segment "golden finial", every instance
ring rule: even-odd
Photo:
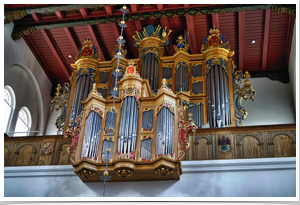
[[[88,37],[84,40],[83,44],[84,42],[84,45],[92,45],[93,43],[93,41]]]
[[[59,83],[56,88],[57,92],[54,94],[57,95],[53,98],[59,98],[61,87],[61,86]]]
[[[251,81],[248,79],[250,79],[250,75],[248,71],[246,71],[244,75],[244,77],[246,78],[245,82],[244,80],[245,86],[249,86]]]
[[[97,93],[96,88],[96,83],[93,83],[93,87],[91,92],[92,94],[96,94]]]
[[[133,66],[135,62],[132,60],[131,60],[128,62],[129,66]]]
[[[220,30],[218,28],[214,27],[212,28],[214,29],[210,29],[209,33],[211,34],[215,34],[216,35],[220,33]]]
[[[162,84],[161,89],[167,88],[167,82],[165,78],[162,79]]]
[[[187,120],[192,121],[192,115],[193,117],[192,113],[189,113],[188,115],[189,119]]]

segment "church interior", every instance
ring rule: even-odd
[[[73,4],[4,4],[4,197],[110,197],[296,197],[296,22],[296,5],[291,4]]]

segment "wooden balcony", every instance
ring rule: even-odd
[[[198,129],[195,135],[188,133],[190,146],[182,160],[202,160],[225,159],[259,158],[278,157],[291,157],[296,156],[296,124],[288,124],[286,125],[250,126],[246,127],[217,128],[205,129]],[[69,155],[67,149],[71,143],[71,138],[64,139],[62,135],[58,135],[56,136],[20,137],[4,137],[4,166],[26,166],[49,165],[64,165],[71,164]],[[223,135],[229,138],[231,143],[228,151],[221,151],[218,142],[219,137],[223,138]],[[43,149],[49,142],[53,149],[52,152],[47,153],[47,149]]]

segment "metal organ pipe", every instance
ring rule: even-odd
[[[82,146],[81,157],[97,157],[98,151],[99,142],[100,132],[102,122],[102,118],[94,111],[92,111],[87,118],[85,127],[83,144]]]
[[[158,86],[158,81],[156,80],[158,77],[158,61],[155,56],[155,55],[151,53],[147,53],[144,57],[141,67],[141,77],[144,79],[148,79],[149,84],[151,89],[153,90],[157,90]]]
[[[157,115],[157,121],[156,140],[156,154],[169,154],[173,153],[173,142],[174,138],[173,134],[174,124],[174,115],[168,108],[164,107],[163,107]]]
[[[221,111],[220,107],[221,109],[220,100],[220,89],[219,82],[220,78],[219,73],[218,65],[215,65],[215,71],[214,69],[215,75],[215,80],[216,96],[216,104],[215,106],[216,110],[216,114],[217,126],[220,127],[221,127]]]
[[[221,127],[224,127],[225,125],[225,100],[224,89],[224,85],[223,81],[224,77],[223,78],[224,73],[222,67],[220,66],[218,67],[220,76],[219,78],[220,80],[220,98],[221,102],[220,100],[221,116],[223,118],[219,119],[221,120]]]
[[[214,78],[214,69],[212,68],[211,67],[210,76],[211,82],[210,80],[211,86],[211,113],[212,117],[211,122],[211,127],[216,127],[216,123],[215,121],[216,117],[215,102],[215,93]]]
[[[75,121],[76,117],[80,114],[83,109],[83,104],[82,106],[81,101],[85,100],[92,89],[92,80],[85,74],[78,77],[75,87],[75,89],[72,104],[71,112],[70,116],[70,120],[71,120]]]
[[[224,69],[219,65],[214,65],[210,70],[207,76],[207,99],[208,120],[210,124],[210,127],[222,127],[229,126],[231,123],[230,118],[229,95],[228,78],[226,73]]]
[[[123,102],[121,114],[121,121],[119,130],[118,147],[118,152],[121,153],[130,153],[130,152],[135,150],[136,136],[137,127],[138,113],[138,106],[135,97],[126,97]]]

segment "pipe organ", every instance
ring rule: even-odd
[[[197,129],[236,126],[233,82],[234,74],[232,57],[235,53],[230,50],[229,44],[220,33],[218,29],[214,28],[209,31],[210,35],[204,39],[200,54],[188,54],[188,46],[182,36],[178,36],[177,43],[174,47],[175,52],[173,56],[165,56],[165,49],[169,42],[168,36],[172,32],[157,26],[150,25],[134,35],[134,46],[139,50],[139,58],[130,60],[114,58],[110,61],[100,61],[100,55],[90,39],[86,39],[72,67],[74,71],[70,80],[71,87],[69,101],[66,112],[64,132],[73,137],[71,157],[75,171],[83,181],[100,181],[99,177],[105,169],[107,158],[108,160],[108,170],[112,176],[112,181],[141,180],[179,179],[182,172],[180,160],[189,146],[187,136]],[[84,169],[94,174],[89,178],[84,177],[80,174]],[[160,170],[170,170],[173,174],[162,174]],[[112,152],[107,152],[108,147]]]

